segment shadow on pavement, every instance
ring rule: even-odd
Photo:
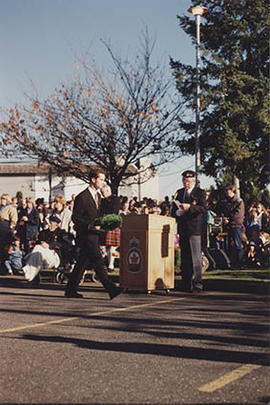
[[[170,357],[190,359],[213,361],[219,361],[227,363],[253,364],[265,366],[269,366],[269,355],[262,353],[256,353],[244,351],[243,352],[227,350],[196,348],[184,346],[163,344],[158,344],[134,342],[131,343],[127,342],[102,342],[91,340],[72,338],[57,336],[42,336],[30,334],[24,334],[23,336],[17,339],[23,339],[35,341],[50,342],[67,343],[75,345],[81,348],[93,350],[119,352],[124,353],[145,354]]]

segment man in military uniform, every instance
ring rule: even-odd
[[[183,188],[178,190],[172,203],[171,215],[176,218],[178,228],[179,240],[181,251],[181,260],[182,282],[184,291],[193,292],[199,292],[203,291],[202,276],[201,249],[201,215],[207,210],[206,194],[204,190],[200,188],[195,178],[195,174],[193,170],[188,170],[182,173]]]

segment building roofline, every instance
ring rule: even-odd
[[[30,162],[21,162],[15,161],[13,162],[9,161],[7,162],[0,162],[0,175],[6,175],[21,174],[23,175],[48,174],[51,168],[52,172],[56,172],[55,171],[50,165],[46,163]]]

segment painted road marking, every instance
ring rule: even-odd
[[[187,297],[180,297],[182,298],[177,298],[171,299],[161,300],[154,302],[143,304],[136,305],[128,307],[120,308],[116,308],[99,312],[94,313],[90,313],[87,315],[93,317],[97,316],[109,314],[116,312],[128,311],[130,310],[147,307],[154,306],[160,304],[170,303],[170,302],[183,300]],[[61,319],[44,322],[41,323],[31,324],[26,325],[7,329],[0,330],[0,333],[5,333],[18,331],[32,328],[36,328],[49,325],[62,323],[82,318],[79,316],[74,317],[62,318]],[[85,313],[83,317],[84,318],[85,317]]]
[[[238,368],[231,372],[226,374],[218,379],[204,385],[197,389],[202,392],[212,392],[223,387],[231,382],[236,380],[242,377],[253,370],[262,367],[259,365],[255,365],[247,364]],[[94,317],[109,314],[116,312],[122,312],[140,308],[148,307],[163,304],[183,300],[187,297],[185,297],[171,299],[161,300],[154,302],[136,305],[130,306],[131,307],[117,308],[88,314],[88,316]],[[0,330],[0,333],[6,333],[19,331],[32,328],[36,328],[50,325],[63,323],[82,318],[79,316],[71,317],[58,319],[40,323],[32,324],[6,329]]]
[[[258,365],[246,364],[232,371],[217,379],[198,388],[199,391],[204,392],[212,392],[223,387],[224,386],[240,378],[254,370],[261,367],[260,365]]]

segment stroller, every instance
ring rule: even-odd
[[[71,273],[75,265],[78,255],[78,249],[75,243],[74,237],[71,233],[64,235],[61,242],[61,248],[59,253],[60,259],[60,264],[56,270],[55,281],[60,284],[62,284],[67,281],[68,278],[68,274]]]

